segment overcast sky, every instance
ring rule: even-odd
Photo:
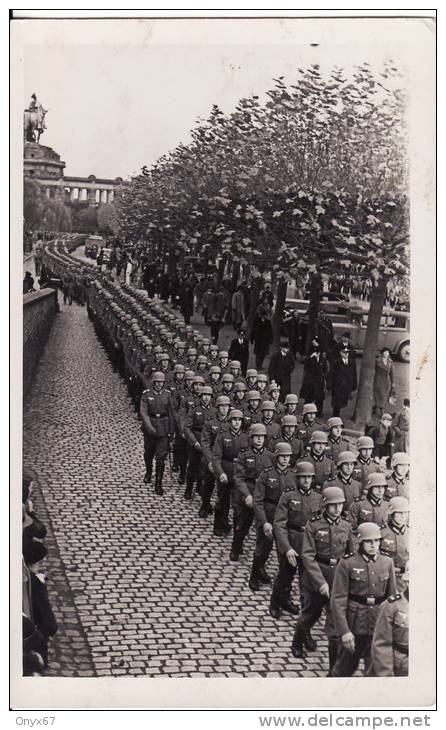
[[[66,163],[65,175],[109,177],[128,176],[138,171],[144,164],[149,165],[179,143],[189,141],[189,131],[199,117],[207,115],[215,102],[225,112],[232,111],[240,98],[254,93],[262,97],[273,84],[273,77],[285,76],[287,81],[294,82],[297,68],[317,62],[327,69],[337,65],[347,68],[367,60],[376,65],[395,55],[395,37],[371,30],[359,43],[357,30],[351,26],[338,34],[334,25],[307,26],[270,26],[270,32],[254,38],[251,33],[234,35],[210,33],[191,38],[184,25],[176,43],[165,43],[169,38],[148,33],[138,35],[139,25],[133,36],[122,33],[122,42],[117,28],[101,37],[101,26],[92,34],[91,21],[71,21],[69,32],[52,34],[50,41],[37,31],[32,36],[32,43],[24,45],[24,106],[34,91],[47,110],[47,129],[40,142],[54,148]],[[223,37],[224,45],[216,42]]]

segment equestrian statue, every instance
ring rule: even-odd
[[[40,137],[46,128],[45,120],[45,116],[48,110],[45,110],[42,105],[37,99],[36,94],[32,93],[31,100],[28,109],[25,109],[24,114],[24,137],[26,142],[35,142],[39,143]]]

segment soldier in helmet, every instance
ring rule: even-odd
[[[230,498],[234,485],[234,461],[237,457],[241,449],[248,445],[247,435],[242,430],[243,414],[241,410],[233,409],[229,412],[229,427],[218,434],[215,440],[212,452],[212,463],[217,486],[217,498],[214,508],[214,535],[221,537],[229,533],[231,529],[229,523]]]
[[[331,595],[331,610],[336,634],[339,638],[339,649],[337,659],[330,676],[337,677],[353,676],[358,667],[360,659],[364,659],[366,673],[371,665],[371,647],[379,606],[396,592],[396,585],[394,568],[392,559],[380,553],[381,530],[374,522],[363,522],[358,529],[359,548],[356,552],[341,560],[336,568]]]
[[[255,388],[258,392],[262,401],[269,398],[268,391],[268,378],[266,374],[262,373],[258,373],[257,378],[256,388]]]
[[[285,405],[284,411],[284,415],[291,415],[297,417],[297,411],[299,400],[297,395],[293,393],[286,394],[285,400],[284,407]]]
[[[196,373],[201,375],[206,378],[207,378],[209,364],[207,358],[203,355],[199,355],[197,359],[196,368]]]
[[[159,495],[163,495],[162,483],[165,461],[168,452],[169,442],[174,433],[175,422],[170,393],[165,388],[165,374],[160,372],[155,372],[152,379],[152,388],[145,390],[142,395],[140,405],[140,414],[142,421],[144,440],[144,456],[146,468],[144,483],[152,482],[152,468],[154,457],[156,462],[155,479],[155,492]]]
[[[232,374],[228,373],[224,373],[222,376],[221,381],[220,394],[225,395],[232,398],[233,391],[234,387],[234,378]]]
[[[246,370],[246,383],[248,390],[257,390],[257,383],[258,373],[256,369],[252,368]]]
[[[212,388],[214,400],[220,392],[221,388],[220,380],[221,378],[221,368],[217,365],[211,365],[209,370],[208,383]]]
[[[246,409],[244,409],[243,430],[248,431],[251,425],[254,423],[260,422],[262,414],[260,408],[260,394],[256,391],[249,391],[246,396]]]
[[[299,438],[301,438],[306,449],[308,445],[312,432],[316,430],[320,430],[320,424],[316,421],[317,413],[317,406],[313,403],[308,403],[303,405],[302,416],[302,420],[299,429]]]
[[[273,454],[265,447],[267,432],[265,425],[260,423],[255,423],[250,427],[248,435],[249,439],[249,445],[241,449],[239,454],[234,461],[234,488],[233,492],[234,526],[233,541],[231,546],[230,561],[237,561],[242,550],[243,544],[254,518],[253,505],[253,496],[255,484],[261,472],[273,464]]]
[[[349,518],[355,531],[356,531],[362,522],[376,523],[379,527],[383,527],[387,524],[389,507],[389,503],[383,500],[387,482],[384,474],[378,473],[371,473],[368,477],[363,495],[355,499],[349,509]]]
[[[230,408],[230,400],[228,396],[218,395],[216,399],[215,406],[216,412],[214,416],[205,422],[202,433],[201,445],[202,449],[202,499],[199,514],[199,518],[204,518],[213,513],[211,502],[212,493],[215,485],[215,479],[214,470],[212,462],[212,451],[217,435],[228,428],[229,424],[228,416]]]
[[[337,476],[332,480],[325,482],[323,489],[330,486],[335,486],[341,488],[344,494],[345,499],[344,510],[348,512],[350,505],[362,495],[362,489],[361,482],[353,478],[354,469],[357,459],[356,455],[352,452],[347,450],[339,453],[336,463],[337,469]]]
[[[222,375],[226,373],[229,373],[229,355],[227,351],[220,351],[218,354],[218,363],[221,369]]]
[[[219,350],[218,345],[212,344],[211,343],[209,350],[209,359],[210,363],[215,365],[219,364]]]
[[[290,468],[290,461],[292,453],[291,446],[287,443],[277,443],[274,454],[274,465],[261,473],[255,485],[253,506],[257,532],[256,544],[249,581],[249,586],[252,591],[259,591],[260,583],[270,583],[271,579],[265,569],[265,565],[273,546],[274,534],[273,527],[276,508],[282,493],[295,489],[296,475],[294,470]]]
[[[281,429],[275,420],[275,405],[272,401],[264,400],[261,404],[260,409],[262,414],[260,423],[263,423],[267,432],[266,441],[267,447],[270,447],[273,442],[279,437]]]
[[[183,432],[182,415],[186,409],[182,406],[187,402],[191,403],[191,398],[195,403],[195,396],[192,395],[192,384],[195,376],[193,370],[185,370],[184,379],[184,384],[182,388],[174,392],[172,398],[172,403],[174,411],[176,430],[175,448],[177,456],[179,471],[178,481],[180,485],[184,485],[186,478],[186,474],[188,455],[188,449],[186,440]]]
[[[404,497],[395,496],[389,500],[388,523],[382,530],[381,552],[393,559],[398,583],[398,588],[400,588],[399,577],[405,570],[409,557],[409,529],[408,525],[409,513],[409,501]]]
[[[191,369],[195,370],[195,369],[197,362],[198,355],[197,350],[195,347],[189,347],[186,352],[186,368]]]
[[[332,460],[326,454],[326,450],[328,439],[326,432],[320,431],[313,431],[309,440],[309,451],[303,460],[313,464],[315,471],[315,475],[313,483],[313,487],[321,491],[324,484],[328,481],[333,479],[335,475],[335,468]]]
[[[182,394],[184,386],[185,370],[184,365],[178,363],[174,365],[172,373],[172,380],[169,386],[169,390],[171,394],[172,405],[175,418],[175,437],[172,450],[173,454],[172,472],[178,472],[180,468],[180,459],[179,455],[180,451],[179,437],[180,431],[177,421],[176,415],[179,411],[180,407]]]
[[[201,462],[202,454],[201,437],[203,428],[206,421],[212,419],[217,413],[211,404],[212,396],[212,388],[204,384],[200,393],[199,402],[193,407],[189,409],[183,423],[183,430],[188,446],[188,463],[186,477],[186,489],[184,495],[184,499],[192,499],[194,484],[197,484],[197,492],[201,494],[202,478]]]
[[[379,608],[372,639],[371,654],[372,665],[368,676],[384,677],[401,676],[408,676],[409,638],[409,564],[407,563],[404,571],[400,577],[401,587],[400,592],[390,596]]]
[[[247,391],[247,387],[244,382],[239,381],[234,384],[234,387],[232,397],[232,401],[233,407],[240,410],[245,411],[247,406],[245,399],[245,396]]]
[[[329,666],[330,672],[337,657],[338,646],[335,631],[331,618],[329,602],[336,567],[340,559],[353,550],[353,537],[351,525],[342,515],[344,508],[344,493],[339,487],[327,487],[322,494],[322,514],[311,518],[304,530],[301,553],[304,568],[302,577],[303,609],[297,624],[292,644],[292,652],[295,657],[302,658],[304,647],[309,651],[315,651],[316,643],[311,635],[311,629],[319,619],[324,608],[326,608],[326,630],[329,646]]]
[[[372,459],[372,456],[374,448],[374,442],[372,438],[368,436],[362,436],[358,438],[357,443],[358,457],[356,466],[353,475],[354,478],[360,480],[363,489],[367,481],[369,474],[380,471],[379,465]]]
[[[409,482],[408,475],[410,464],[409,455],[404,452],[397,452],[393,454],[391,461],[392,473],[388,480],[384,497],[387,501],[393,497],[400,496],[409,499]]]
[[[239,380],[242,376],[241,371],[241,365],[240,361],[236,360],[232,360],[229,364],[229,371],[233,376],[235,381]]]
[[[340,417],[332,417],[327,420],[328,445],[326,453],[333,461],[336,465],[338,455],[340,452],[349,450],[349,442],[342,436],[342,432],[344,424]]]
[[[276,443],[281,442],[289,443],[292,449],[291,466],[295,467],[296,463],[304,457],[305,452],[302,440],[297,435],[298,422],[294,415],[284,415],[281,420],[280,431],[279,435],[273,439],[271,448],[275,448]]]
[[[274,531],[279,559],[279,571],[274,581],[269,610],[272,618],[279,619],[282,609],[294,615],[298,615],[299,607],[291,601],[292,582],[297,569],[299,574],[299,582],[300,588],[303,569],[302,557],[302,540],[305,526],[310,518],[320,514],[321,496],[311,488],[314,472],[314,467],[308,463],[300,462],[295,466],[296,485],[294,489],[281,494],[275,513],[274,522]]]
[[[284,404],[280,401],[281,393],[281,388],[279,384],[274,381],[272,381],[269,387],[269,397],[271,401],[275,404],[276,410],[276,418],[279,419],[283,416],[285,412],[285,408]]]

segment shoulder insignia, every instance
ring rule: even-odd
[[[397,594],[392,595],[388,597],[388,601],[390,602],[394,602],[401,599],[402,598],[401,594],[397,593]]]
[[[143,395],[144,394],[149,392],[149,389],[147,389],[143,391]]]
[[[314,522],[320,519],[320,516],[318,515],[313,516],[315,517],[310,518],[310,521],[313,522]]]
[[[354,499],[355,502],[359,502],[362,501],[362,496],[359,496]]]
[[[353,552],[349,552],[351,553],[347,553],[344,557],[346,559],[353,557],[356,554]]]
[[[240,453],[244,453],[249,451],[249,447],[243,447],[240,449]]]

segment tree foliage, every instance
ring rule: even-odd
[[[72,230],[71,211],[64,203],[56,199],[47,198],[43,187],[35,180],[25,176],[24,181],[24,226],[26,230],[34,230],[63,231],[68,232]]]

